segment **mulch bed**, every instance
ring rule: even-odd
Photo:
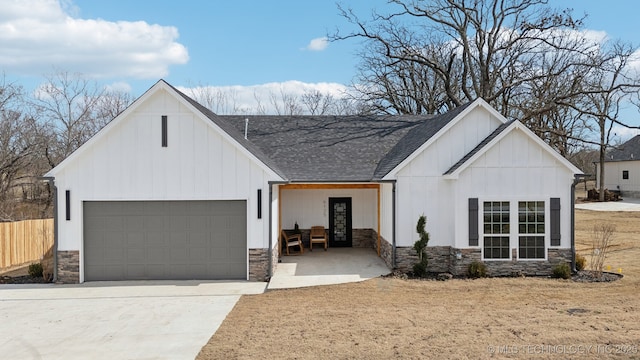
[[[28,275],[24,276],[0,276],[0,284],[26,284],[43,283],[47,283],[43,277],[32,277]]]
[[[578,272],[572,276],[572,280],[578,282],[610,282],[615,281],[620,279],[624,276],[621,274],[609,272],[603,272],[599,275],[597,272],[588,270],[583,270]]]
[[[612,282],[620,279],[624,276],[621,274],[603,271],[599,276],[598,272],[587,270],[578,271],[578,272],[571,277],[571,280],[577,282],[586,282],[590,283],[595,282]],[[410,273],[406,273],[396,270],[391,273],[381,277],[387,277],[408,280],[447,280],[454,277],[450,275],[445,278],[438,275],[444,275],[437,273],[429,273],[423,277],[417,277]]]

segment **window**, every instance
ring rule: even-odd
[[[629,171],[627,170],[623,170],[622,173],[622,177],[624,180],[628,180],[629,178]]]
[[[526,259],[545,259],[545,214],[544,201],[520,201],[518,205],[519,258]]]
[[[167,116],[162,114],[161,119],[161,139],[162,147],[167,147],[168,145],[168,133],[167,135],[168,129],[168,123]]]
[[[485,259],[509,259],[510,243],[509,239],[510,225],[509,202],[484,202],[483,211],[483,222],[484,236],[483,240],[484,256]]]

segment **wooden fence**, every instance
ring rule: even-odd
[[[50,254],[54,244],[54,223],[53,219],[39,219],[5,223],[0,223],[0,270],[4,270],[10,268],[20,265],[35,262],[39,262],[47,251]]]

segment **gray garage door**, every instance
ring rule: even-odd
[[[84,268],[86,281],[109,280],[159,280],[164,279],[177,280],[198,279],[246,279],[247,260],[246,201],[118,201],[96,202],[84,202]]]

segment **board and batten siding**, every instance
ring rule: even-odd
[[[454,216],[454,204],[457,199],[453,185],[450,181],[443,179],[442,175],[454,164],[474,148],[495,129],[502,124],[501,120],[482,107],[476,107],[459,120],[402,168],[398,172],[396,176],[397,182],[397,246],[411,246],[418,238],[416,231],[416,224],[420,215],[425,215],[427,219],[426,229],[430,234],[429,246],[448,246],[453,245],[453,237],[456,220]]]
[[[363,228],[377,229],[377,189],[285,189],[281,190],[282,212],[282,220],[281,224],[284,229],[293,229],[296,221],[301,229],[308,229],[312,226],[321,225],[328,229],[329,225],[329,198],[349,197],[352,198],[352,226],[354,229]]]
[[[249,248],[268,248],[268,181],[277,180],[240,148],[222,135],[220,131],[207,119],[202,118],[172,94],[160,89],[148,97],[124,118],[118,118],[108,131],[87,146],[54,175],[59,192],[58,202],[62,208],[65,204],[65,190],[71,190],[71,220],[65,220],[63,211],[59,213],[59,250],[82,250],[82,202],[88,200],[98,201],[119,200],[247,200],[247,240]],[[168,147],[161,147],[161,118],[165,114],[168,119]],[[263,218],[257,219],[257,189],[262,189]]]
[[[570,248],[571,190],[574,175],[570,170],[519,129],[514,129],[461,172],[458,180],[450,180],[454,187],[455,199],[455,216],[457,223],[455,230],[455,247],[462,248],[468,247],[468,198],[478,198],[480,215],[483,201],[511,201],[513,211],[514,201],[545,201],[545,211],[546,243],[549,247],[550,223],[550,198],[560,198],[561,240],[560,248]],[[512,231],[517,231],[517,227],[511,226]],[[483,227],[480,219],[479,226]]]

